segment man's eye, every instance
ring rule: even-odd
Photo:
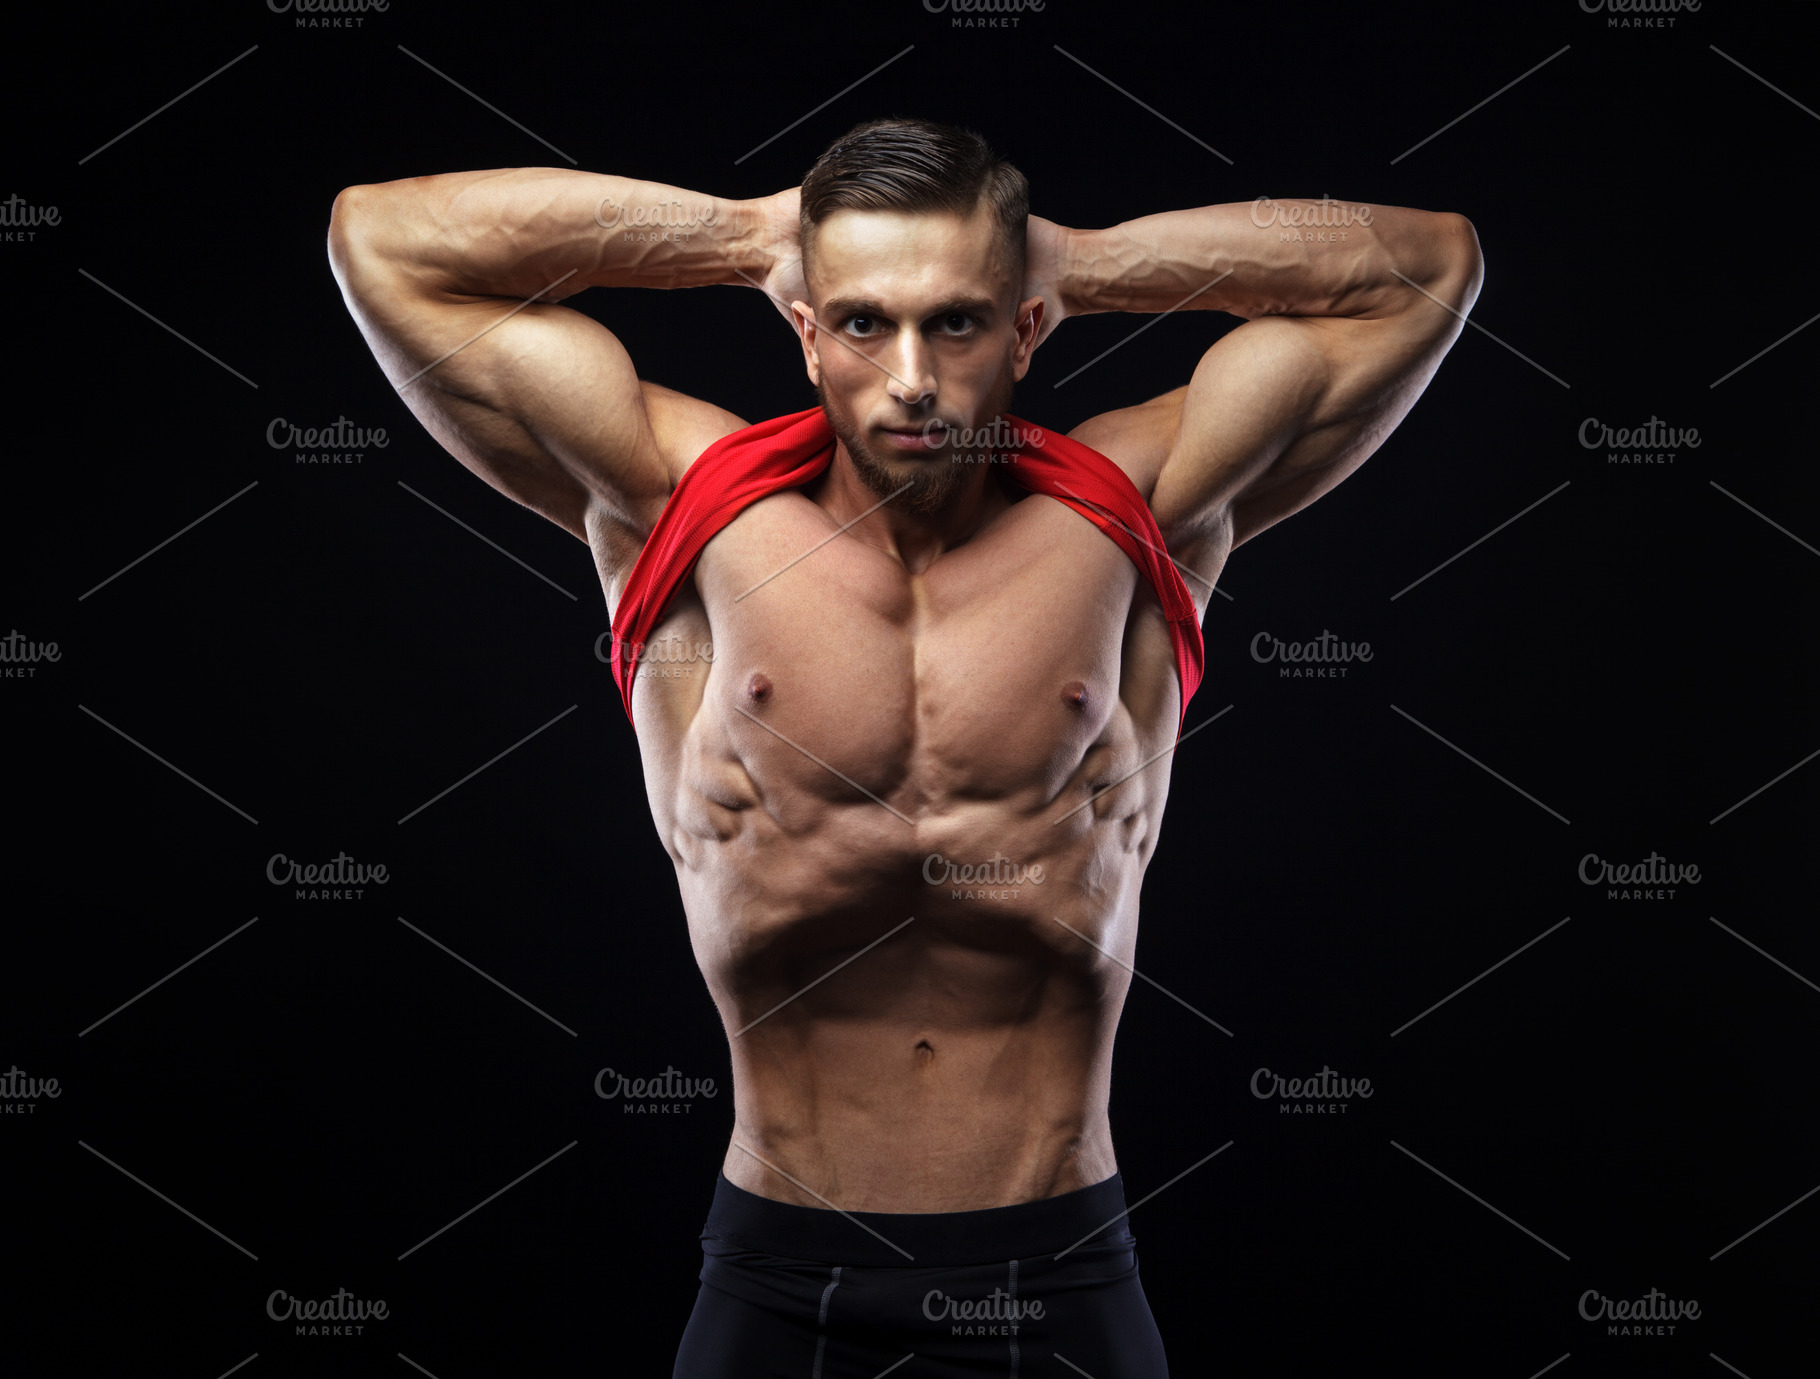
[[[970,318],[961,313],[952,313],[944,319],[944,326],[949,330],[956,333],[964,331],[971,323]]]
[[[873,323],[873,319],[865,316],[855,316],[849,320],[848,327],[851,332],[858,334],[865,334],[870,333]]]

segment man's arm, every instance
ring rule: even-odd
[[[458,459],[493,486],[594,545],[604,573],[622,577],[680,475],[707,444],[745,423],[724,410],[640,380],[616,336],[586,315],[555,303],[590,286],[682,287],[765,282],[787,289],[796,227],[795,193],[750,202],[718,199],[658,184],[559,169],[534,168],[444,175],[346,189],[335,202],[329,233],[330,258],[348,306],[387,376],[426,428]]]
[[[1172,549],[1194,567],[1215,572],[1231,548],[1299,509],[1339,483],[1376,449],[1418,398],[1459,332],[1482,280],[1482,262],[1474,229],[1462,216],[1389,207],[1301,201],[1223,205],[1149,216],[1101,231],[1069,230],[1031,219],[1031,294],[1044,296],[1046,313],[1058,317],[1101,311],[1223,310],[1247,319],[1205,353],[1188,385],[1140,406],[1095,417],[1073,433],[1123,464],[1148,497]]]

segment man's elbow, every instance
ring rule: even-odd
[[[1475,227],[1466,217],[1457,213],[1446,212],[1434,214],[1435,264],[1435,294],[1463,314],[1470,311],[1478,296],[1484,278],[1484,260]]]
[[[345,282],[349,270],[370,241],[374,187],[355,185],[342,189],[333,202],[327,236],[327,248],[331,264],[337,276]]]

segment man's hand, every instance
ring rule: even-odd
[[[800,188],[791,188],[759,201],[761,246],[771,263],[760,283],[775,307],[797,329],[790,303],[808,300],[808,291],[803,271],[800,238]]]
[[[1044,303],[1044,315],[1039,334],[1032,349],[1041,344],[1069,313],[1062,299],[1062,284],[1065,273],[1068,229],[1033,215],[1027,218],[1025,279],[1019,301],[1041,296]]]

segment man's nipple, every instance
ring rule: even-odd
[[[1090,700],[1090,692],[1085,682],[1075,679],[1063,687],[1061,694],[1063,702],[1072,708],[1084,710],[1088,707]]]
[[[773,686],[768,677],[761,673],[754,673],[747,682],[746,691],[747,697],[755,704],[762,704],[768,701],[773,691]]]

